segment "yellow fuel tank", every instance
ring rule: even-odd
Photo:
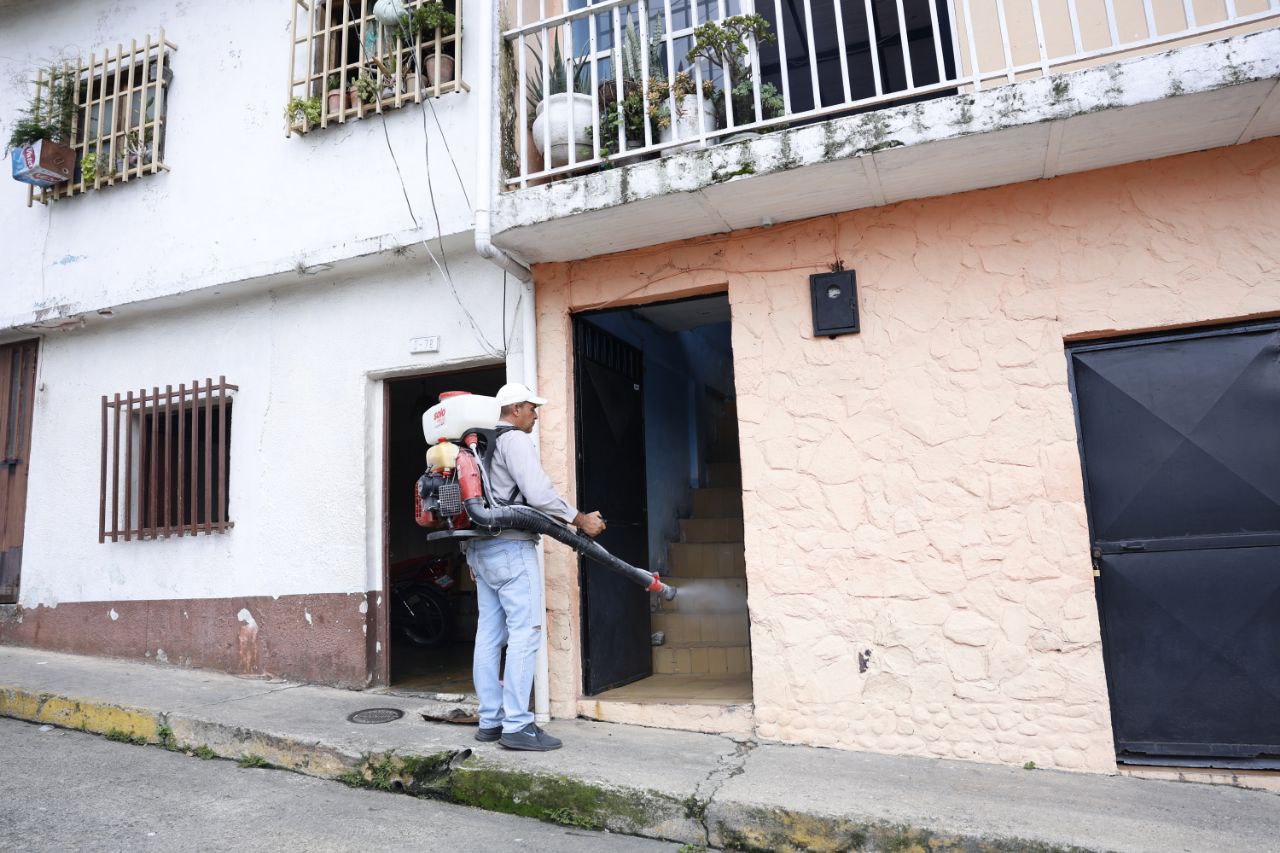
[[[446,440],[442,440],[426,451],[426,462],[428,469],[437,469],[452,470],[456,468],[456,462],[459,451],[459,447],[455,444]]]

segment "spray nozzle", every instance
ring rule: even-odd
[[[648,591],[658,593],[666,600],[673,600],[676,596],[677,590],[660,581],[660,573],[654,572],[652,575],[653,581],[647,588]]]

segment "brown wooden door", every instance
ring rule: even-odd
[[[4,454],[0,459],[0,603],[13,603],[17,601],[22,556],[35,378],[38,341],[30,341],[0,346],[0,450]]]

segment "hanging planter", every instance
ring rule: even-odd
[[[47,98],[42,101],[35,97],[15,124],[8,143],[10,151],[12,176],[15,180],[43,189],[48,189],[70,180],[75,171],[76,157],[74,151],[65,143],[70,140],[72,122],[75,110],[73,84],[69,77],[53,68],[51,72]]]
[[[48,139],[42,139],[13,148],[11,154],[12,175],[15,180],[41,188],[51,188],[70,179],[74,173],[75,159],[74,151],[70,147]]]

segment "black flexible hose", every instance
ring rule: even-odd
[[[557,521],[533,508],[517,505],[487,507],[481,498],[476,497],[464,501],[464,508],[475,526],[496,531],[505,530],[520,530],[547,535],[647,588],[652,586],[655,576],[648,571],[635,567],[613,555],[592,539],[574,531]],[[660,582],[661,587],[660,594],[667,600],[675,599],[676,589]]]

